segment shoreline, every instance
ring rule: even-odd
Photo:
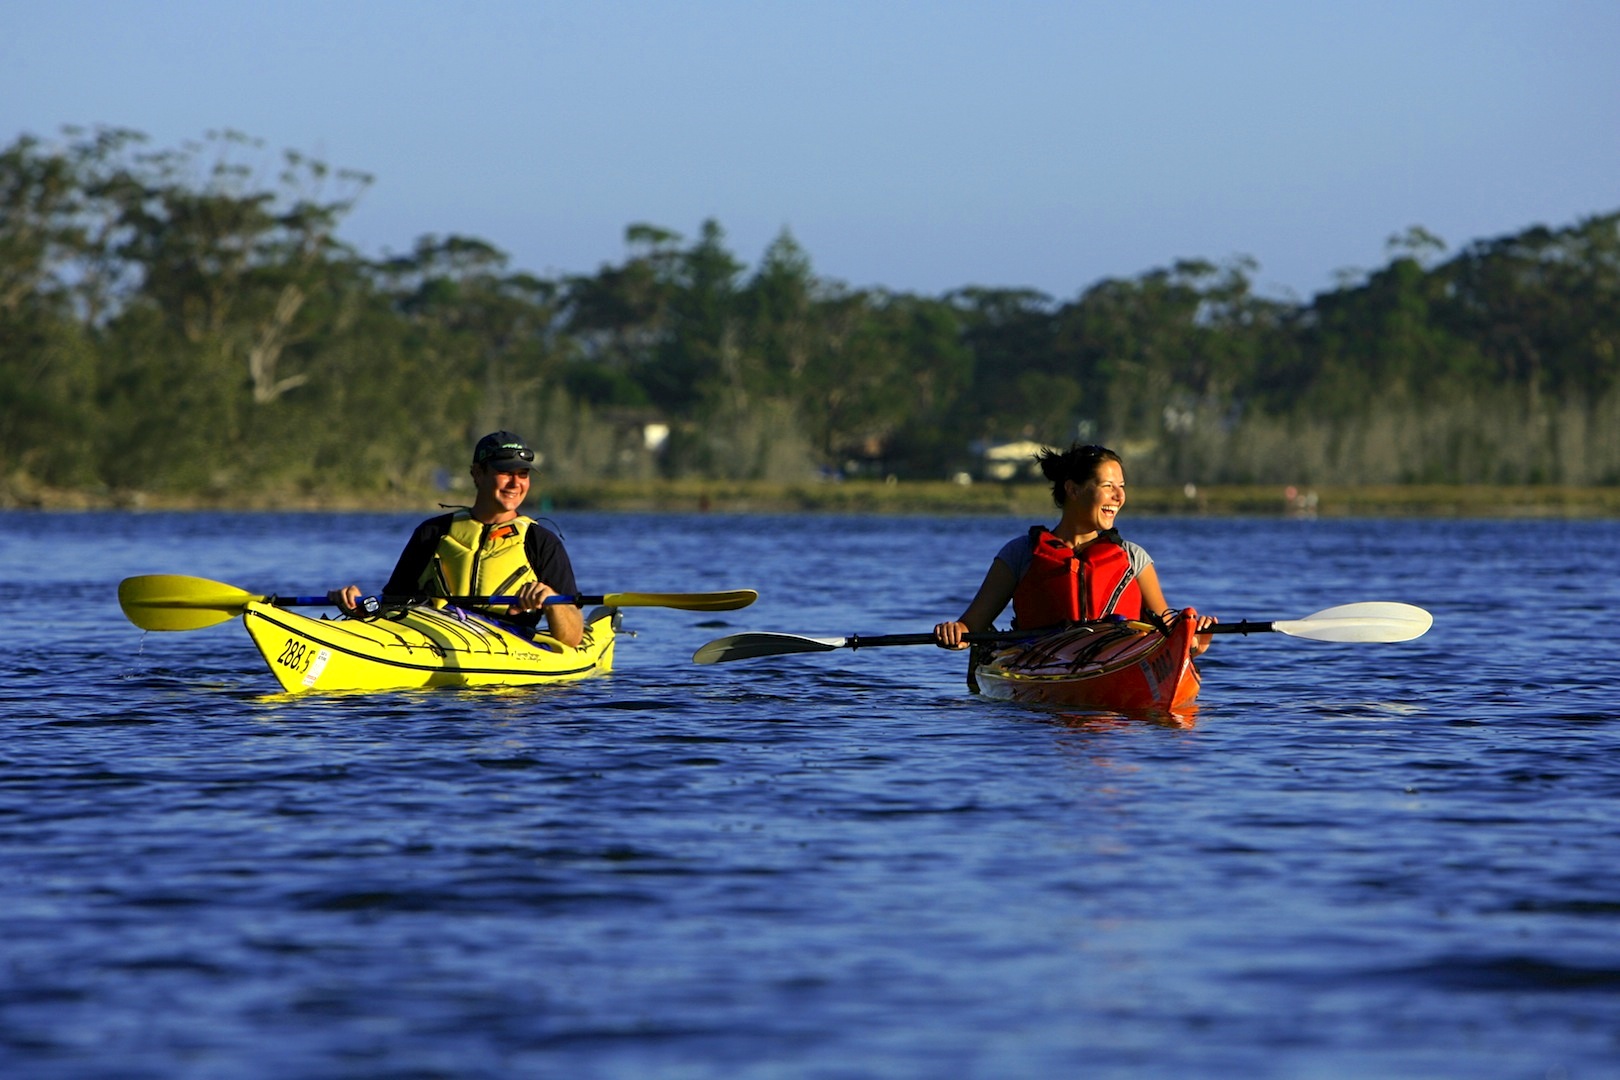
[[[859,480],[790,484],[743,481],[680,480],[676,481],[607,481],[589,484],[535,484],[528,509],[644,512],[843,513],[1048,516],[1053,506],[1045,483],[980,483],[962,485],[946,481],[894,482]],[[1620,518],[1620,487],[1413,485],[1343,486],[1220,485],[1194,488],[1131,487],[1128,506],[1132,513],[1172,516],[1343,517],[1406,517],[1532,519],[1559,518]],[[0,511],[183,511],[434,512],[440,504],[470,499],[470,492],[449,489],[355,491],[235,490],[229,493],[176,493],[0,486]]]

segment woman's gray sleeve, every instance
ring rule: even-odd
[[[1133,575],[1139,575],[1147,568],[1153,564],[1152,558],[1141,546],[1126,540],[1123,545],[1128,554]]]

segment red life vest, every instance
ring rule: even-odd
[[[1142,599],[1128,553],[1114,532],[1105,533],[1077,552],[1044,527],[1037,526],[1029,530],[1033,546],[1031,564],[1018,583],[1012,598],[1015,628],[1032,628],[1097,619],[1112,613],[1136,620],[1141,617]]]

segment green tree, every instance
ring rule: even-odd
[[[951,415],[952,425],[960,429],[964,446],[953,456],[962,468],[972,464],[961,455],[969,440],[1000,441],[1025,437],[1060,444],[1073,434],[1086,398],[1082,385],[1083,373],[1066,364],[1055,348],[1057,327],[1051,297],[1037,291],[973,287],[955,291],[946,296],[960,319],[962,344],[973,354],[972,388]]]

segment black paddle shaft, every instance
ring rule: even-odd
[[[875,635],[850,635],[845,639],[844,647],[855,649],[863,647],[921,645],[937,643],[933,633],[914,633],[909,634]],[[972,644],[1003,644],[1011,642],[1032,640],[1046,635],[1061,627],[1052,627],[1034,630],[1014,631],[969,632],[961,637],[963,641]]]
[[[1205,629],[1202,633],[1237,634],[1246,635],[1252,633],[1272,632],[1275,628],[1272,621],[1251,622],[1247,620],[1242,620],[1236,623],[1216,623]]]

